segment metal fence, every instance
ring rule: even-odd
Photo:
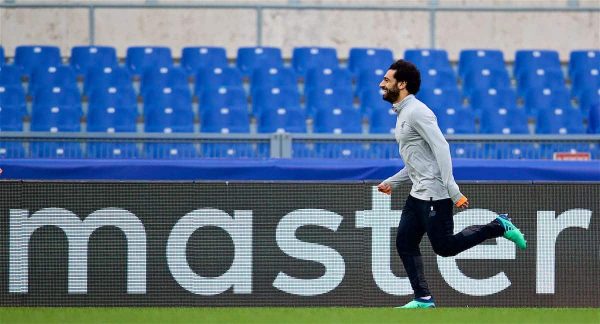
[[[320,158],[399,158],[398,147],[391,134],[296,134],[285,133],[253,134],[180,133],[176,134],[148,133],[56,133],[33,132],[2,132],[0,143],[24,143],[24,154],[17,157],[127,158]],[[447,139],[450,145],[451,155],[456,158],[511,159],[553,159],[556,153],[567,154],[564,158],[591,159],[600,159],[600,135],[474,135],[448,135]],[[69,144],[76,153],[68,152],[60,143]],[[124,153],[129,145],[133,153]],[[50,150],[63,150],[58,154]],[[115,155],[115,149],[120,152]]]

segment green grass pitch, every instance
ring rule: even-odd
[[[446,308],[411,310],[402,310],[391,308],[303,307],[299,308],[283,307],[196,307],[51,307],[2,307],[0,311],[0,323],[169,323],[341,323],[345,324],[356,323],[459,323],[463,324],[472,323],[492,324],[497,323],[509,324],[518,323],[600,323],[600,309],[595,308]]]

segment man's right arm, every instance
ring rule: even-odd
[[[390,195],[392,191],[392,189],[396,188],[401,184],[410,182],[410,179],[408,175],[408,171],[405,166],[404,168],[394,175],[385,180],[378,185],[378,190],[383,193]]]
[[[406,183],[410,183],[411,181],[409,177],[407,168],[405,167],[402,169],[397,173],[382,182],[390,184],[392,188],[396,188],[401,184]]]

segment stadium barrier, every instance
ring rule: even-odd
[[[81,158],[91,158],[91,147],[98,144],[134,144],[138,152],[142,153],[128,159],[148,158],[144,153],[144,145],[149,143],[162,144],[174,144],[181,143],[192,144],[199,153],[198,157],[211,158],[247,157],[254,158],[399,158],[397,143],[392,134],[325,134],[313,133],[309,134],[289,133],[254,134],[188,133],[116,133],[70,132],[57,133],[49,132],[2,132],[1,142],[23,144],[25,152],[33,151],[32,144],[45,142],[64,143],[77,143],[80,150],[89,154],[82,154]],[[456,158],[499,159],[553,159],[555,153],[584,153],[583,159],[600,159],[600,134],[534,135],[464,134],[459,135],[444,135],[450,145],[452,156]],[[228,156],[227,150],[207,152],[202,152],[204,144],[231,145],[248,145],[252,147],[246,156]],[[334,147],[357,144],[363,148],[347,156],[340,152],[325,152],[317,155],[314,146],[320,143]],[[97,158],[115,158],[109,145],[104,149],[96,152]],[[46,152],[45,156],[51,158],[52,154]],[[24,158],[32,155],[25,153]],[[374,145],[384,149],[379,150]]]
[[[181,306],[397,306],[410,299],[411,289],[395,249],[395,231],[409,187],[403,187],[390,197],[379,193],[370,182],[66,182],[2,181],[0,188],[0,304],[4,306],[162,305]],[[499,212],[509,212],[528,238],[528,248],[523,252],[502,237],[449,258],[435,257],[427,239],[421,245],[430,286],[440,306],[600,307],[600,218],[600,183],[462,183],[461,190],[472,200],[472,208],[455,214],[455,232],[469,225],[490,222]]]

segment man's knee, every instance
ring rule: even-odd
[[[454,256],[457,254],[452,248],[445,244],[432,244],[433,251],[438,255],[444,257],[449,257]]]

